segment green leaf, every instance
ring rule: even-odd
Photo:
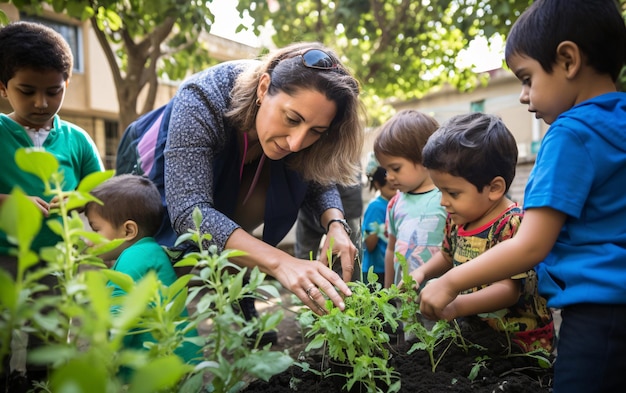
[[[198,262],[199,261],[195,258],[189,257],[185,257],[185,258],[179,261],[174,264],[174,267],[189,267],[196,266]]]
[[[10,196],[5,200],[0,208],[0,228],[6,233],[8,240],[14,244],[18,244],[23,253],[30,248],[31,243],[40,230],[43,217],[42,213],[35,205],[24,193],[19,187],[15,187]]]
[[[156,359],[136,371],[133,376],[128,393],[152,393],[160,391],[170,391],[177,383],[184,374],[192,370],[193,366],[185,365],[180,358],[174,355],[170,355]]]
[[[126,330],[134,325],[136,320],[140,317],[149,304],[150,300],[158,293],[158,281],[155,273],[151,271],[140,280],[128,293],[124,298],[121,312],[115,322],[115,325],[120,327]]]
[[[170,295],[169,300],[172,303],[168,307],[167,313],[174,317],[172,318],[177,318],[186,308],[187,291],[181,293],[175,292],[177,293],[171,292],[168,294]]]
[[[50,229],[52,232],[60,236],[62,235],[64,230],[62,222],[57,219],[48,219],[50,220],[46,220],[46,224]]]
[[[88,240],[94,244],[98,244],[105,242],[110,242],[107,238],[100,234],[96,232],[86,230],[82,231],[77,231],[75,235],[80,236]]]
[[[33,174],[46,183],[50,180],[51,176],[59,170],[59,165],[58,161],[54,155],[39,148],[21,148],[16,151],[15,160],[19,168],[26,172]]]
[[[184,291],[186,292],[188,290],[187,285],[193,276],[189,275],[185,275],[181,277],[180,277],[173,283],[168,287],[169,296],[172,297]]]
[[[77,348],[61,344],[53,344],[51,343],[45,346],[39,346],[29,354],[29,360],[36,364],[48,364],[63,363],[69,361],[79,353]]]
[[[0,26],[4,26],[7,25],[10,21],[8,17],[4,11],[2,10],[0,10]]]
[[[228,290],[229,297],[232,299],[236,299],[240,298],[243,285],[243,280],[244,278],[242,274],[238,274],[234,276],[233,276],[229,283]]]
[[[113,283],[118,286],[124,291],[128,293],[133,289],[135,283],[131,277],[127,274],[113,270],[109,269],[105,269],[99,272]]]
[[[197,207],[193,210],[192,214],[192,218],[196,228],[200,228],[202,220],[202,214],[199,208]]]
[[[259,352],[254,352],[236,362],[238,366],[246,370],[252,375],[266,382],[274,375],[282,372],[288,369],[293,364],[294,360],[289,356],[287,352],[284,353],[276,351],[269,352],[261,351]]]
[[[102,274],[102,271],[88,271],[85,275],[85,281],[87,285],[87,293],[91,301],[91,309],[95,312],[97,320],[102,321],[108,321],[109,319],[111,304],[111,290],[106,285],[106,275]]]
[[[74,358],[54,372],[50,380],[51,391],[58,392],[77,393],[81,392],[100,393],[106,393],[107,380],[106,371],[103,364],[86,359]]]
[[[66,209],[69,211],[80,208],[84,206],[89,202],[98,202],[97,198],[88,193],[84,192],[74,192],[65,200]]]
[[[264,292],[266,292],[270,297],[279,298],[280,298],[280,293],[276,287],[272,285],[262,285],[257,288],[257,290]]]
[[[105,13],[104,14],[110,28],[114,31],[121,29],[123,22],[121,17],[115,10],[111,9],[106,9]]]
[[[1,304],[12,312],[15,310],[17,303],[18,295],[16,292],[16,288],[15,283],[11,276],[4,270],[0,268],[0,304]]]
[[[265,323],[264,325],[266,329],[273,329],[277,327],[282,320],[284,316],[285,315],[281,312],[274,312],[272,313],[266,314],[262,317]]]
[[[195,373],[185,380],[180,388],[177,393],[195,393],[203,391],[205,386],[204,377],[203,373]],[[207,392],[211,390],[207,387]]]
[[[88,250],[88,254],[93,255],[100,255],[108,252],[114,250],[126,241],[123,239],[114,239],[109,241],[104,239],[103,243],[95,245]]]
[[[107,170],[102,172],[95,172],[88,175],[81,180],[76,190],[85,193],[89,193],[97,186],[115,175],[115,170]]]

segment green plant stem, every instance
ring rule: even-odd
[[[436,362],[434,362],[433,356],[434,352],[434,348],[433,347],[433,351],[429,351],[429,355],[431,360],[431,366],[432,364],[431,371],[434,373],[438,365],[441,361],[443,357],[453,343],[453,339],[452,341],[451,339],[446,347],[439,356]],[[439,344],[438,342],[437,345]]]
[[[453,321],[457,335],[461,342],[461,345],[463,349],[466,354],[469,352],[469,348],[462,334],[461,329],[456,319],[453,320]]]

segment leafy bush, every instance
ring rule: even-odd
[[[229,262],[228,258],[242,253],[230,250],[217,255],[214,248],[203,248],[203,242],[211,236],[199,233],[200,213],[194,212],[195,229],[182,236],[179,241],[196,241],[199,250],[184,257],[180,266],[194,266],[197,273],[181,276],[170,288],[159,282],[155,274],[149,274],[136,283],[127,275],[107,269],[97,256],[120,245],[122,240],[109,241],[94,232],[86,230],[78,212],[88,201],[97,201],[89,192],[96,186],[113,175],[112,171],[92,174],[83,179],[75,191],[62,191],[63,177],[55,157],[40,149],[20,149],[15,156],[21,169],[38,177],[45,184],[45,194],[58,198],[59,206],[45,223],[62,239],[56,246],[42,249],[38,255],[29,248],[44,221],[43,215],[17,186],[0,208],[0,227],[15,245],[18,267],[15,279],[0,268],[0,359],[8,355],[11,341],[29,335],[40,337],[46,345],[27,354],[30,362],[47,366],[51,370],[49,380],[37,382],[37,391],[72,392],[219,392],[235,392],[243,387],[243,376],[247,374],[266,380],[289,367],[293,361],[286,353],[270,352],[269,347],[259,348],[258,340],[251,343],[246,337],[275,328],[283,315],[268,315],[247,323],[231,306],[244,296],[263,297],[259,290],[271,293],[275,288],[262,285],[265,276],[255,268],[249,272],[250,282],[244,285],[243,278],[248,272]],[[185,364],[173,351],[185,341],[192,341],[203,348],[196,365]],[[149,331],[158,341],[146,344],[146,351],[123,348],[123,337],[138,332]],[[208,320],[213,323],[207,335],[189,338],[185,334]],[[58,284],[54,292],[40,283],[40,278],[51,275],[57,278]],[[128,293],[124,296],[112,298],[108,280],[115,282]],[[196,302],[195,311],[187,318],[180,314],[192,301]],[[128,381],[120,371],[124,367],[134,370]],[[87,265],[96,265],[97,269],[79,268]],[[193,280],[196,284],[190,290],[188,284]]]

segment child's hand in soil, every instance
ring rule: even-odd
[[[431,320],[440,320],[442,319],[448,321],[452,320],[456,314],[453,302],[459,294],[447,284],[445,276],[435,280],[430,280],[420,292],[420,312],[427,318]]]

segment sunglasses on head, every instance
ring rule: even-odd
[[[316,69],[325,70],[329,70],[333,69],[338,68],[338,64],[331,58],[329,54],[319,49],[309,49],[301,55],[302,60],[302,64],[306,67]]]

